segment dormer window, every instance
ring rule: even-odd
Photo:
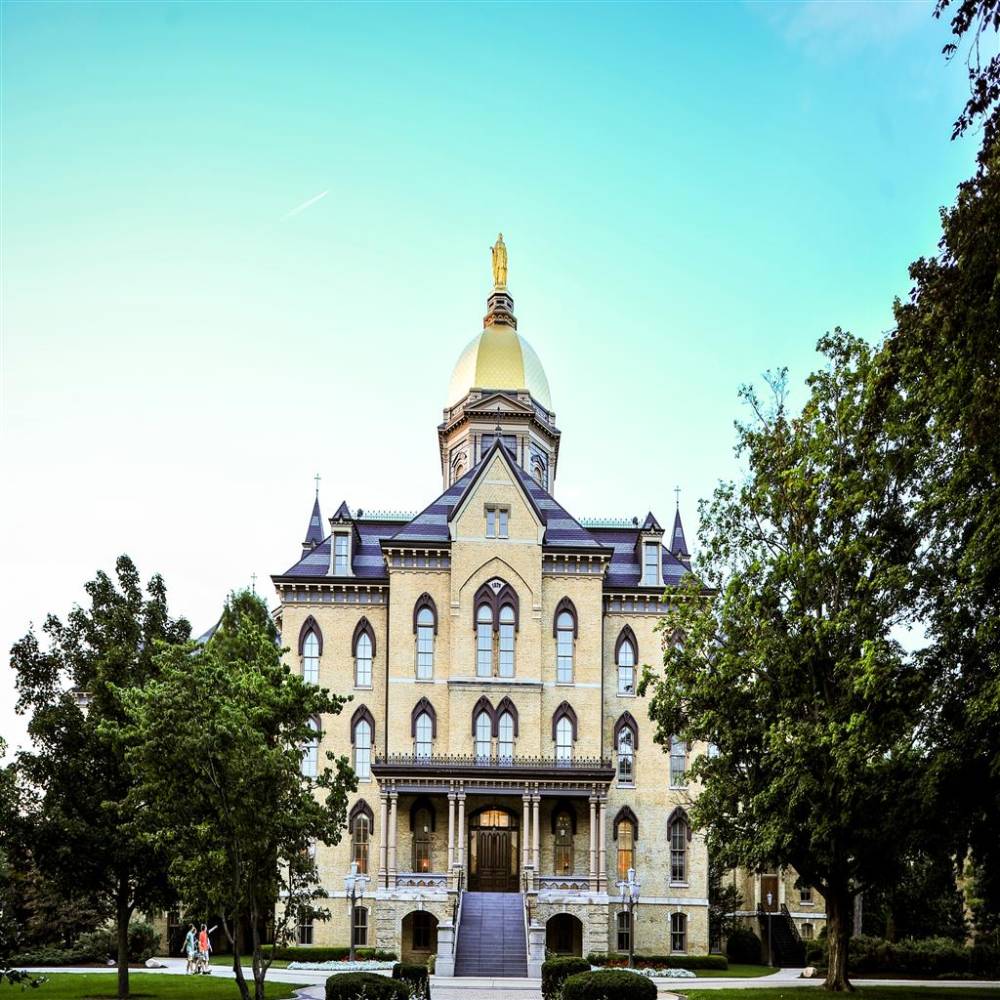
[[[659,544],[654,542],[646,542],[643,546],[643,584],[646,586],[657,586],[659,583]]]
[[[349,575],[349,537],[347,532],[338,532],[334,534],[334,552],[333,575],[338,576],[345,576]]]
[[[509,538],[508,531],[509,508],[497,506],[486,506],[486,538]]]

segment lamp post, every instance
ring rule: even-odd
[[[357,862],[352,861],[349,873],[345,877],[345,897],[349,902],[349,937],[350,941],[349,956],[350,963],[355,961],[354,914],[356,903],[363,898],[365,888],[369,880],[369,876],[359,872]]]
[[[768,962],[769,966],[773,966],[772,926],[771,922],[773,895],[770,891],[766,894],[767,904],[768,953]]]
[[[622,906],[627,908],[629,916],[629,968],[634,967],[635,909],[639,900],[641,883],[636,879],[636,873],[634,868],[628,868],[626,879],[616,883],[620,893],[620,901]]]

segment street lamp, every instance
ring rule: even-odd
[[[620,893],[620,901],[622,906],[627,908],[629,916],[629,968],[634,967],[635,909],[640,897],[640,883],[636,878],[635,868],[629,868],[625,879],[616,883]]]
[[[349,874],[345,876],[345,897],[349,902],[349,932],[350,942],[349,959],[352,964],[355,960],[354,923],[354,914],[356,903],[363,898],[365,888],[369,880],[369,876],[359,872],[357,862],[352,861]]]
[[[772,928],[771,923],[773,895],[771,892],[767,892],[766,897],[767,903],[768,957],[768,962],[769,966],[773,966]]]

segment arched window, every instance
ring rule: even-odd
[[[574,870],[574,856],[573,825],[572,818],[566,810],[562,808],[558,813],[555,820],[554,853],[555,874],[560,875],[571,875]]]
[[[687,783],[686,775],[687,767],[687,743],[672,735],[670,745],[670,767],[669,778],[671,787],[685,787]]]
[[[515,613],[512,605],[506,604],[501,607],[499,617],[498,676],[505,678],[515,677]]]
[[[421,712],[417,717],[414,724],[414,743],[416,756],[426,758],[432,756],[433,738],[433,724],[431,718],[427,712]]]
[[[372,646],[370,638],[365,632],[359,638],[356,649],[355,662],[355,686],[360,687],[370,687],[372,682]]]
[[[481,604],[477,612],[477,655],[476,668],[477,676],[488,677],[492,675],[493,620],[492,610],[488,604]]]
[[[681,953],[686,952],[686,944],[687,918],[685,914],[681,913],[673,913],[671,916],[671,951],[675,953]]]
[[[371,828],[371,820],[365,813],[357,814],[352,823],[352,860],[357,864],[359,873],[367,874]]]
[[[369,781],[371,776],[371,757],[374,734],[374,719],[366,706],[360,706],[355,712],[352,718],[352,742],[354,749],[354,771],[359,781]]]
[[[634,736],[631,729],[623,726],[618,736],[618,780],[620,785],[632,785],[634,781]]]
[[[426,591],[416,602],[414,608],[414,631],[416,638],[416,661],[415,672],[417,680],[425,680],[433,678],[434,641],[437,628],[436,604]]]
[[[413,813],[413,871],[423,873],[431,871],[432,839],[432,828],[433,824],[431,810],[426,806],[421,806]]]
[[[475,722],[475,757],[480,760],[488,760],[491,751],[492,721],[487,711],[481,711],[477,716]]]
[[[355,906],[353,911],[352,928],[353,943],[355,947],[363,947],[368,945],[368,909],[363,906]]]
[[[687,848],[690,835],[690,829],[686,815],[682,809],[675,809],[668,822],[668,833],[670,845],[670,883],[687,883]]]
[[[618,881],[627,880],[628,870],[635,867],[635,844],[638,834],[638,822],[632,810],[627,806],[623,806],[615,817],[614,836],[618,844],[617,855],[617,865]]]
[[[618,678],[618,694],[635,694],[636,644],[634,634],[630,627],[626,626],[619,637],[616,646],[616,658]]]
[[[805,940],[812,940],[814,936],[814,924],[806,922],[801,925],[801,937]]]
[[[498,756],[502,762],[509,762],[513,759],[514,753],[515,725],[511,712],[505,711],[500,714],[498,722]]]
[[[556,617],[556,683],[569,684],[573,682],[574,664],[574,639],[576,627],[575,616],[568,610],[561,610]]]
[[[627,911],[619,911],[617,915],[616,925],[617,933],[617,951],[629,952],[631,947],[632,926],[631,925],[631,914]]]
[[[318,773],[320,730],[321,729],[319,720],[315,718],[309,718],[308,726],[314,735],[304,743],[302,751],[302,763],[301,768],[303,776],[314,779]]]
[[[573,729],[571,721],[563,715],[556,723],[556,761],[566,763],[572,761],[573,749]]]
[[[302,667],[304,680],[308,683],[316,685],[319,681],[319,641],[315,633],[310,630],[303,641],[302,654]]]

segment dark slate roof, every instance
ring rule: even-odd
[[[332,518],[332,520],[351,520],[352,516],[350,511],[345,501],[342,501],[340,505],[337,509]]]
[[[311,546],[322,542],[324,535],[320,506],[317,493],[310,518],[306,536],[303,544]]]
[[[356,541],[352,553],[353,579],[385,579],[387,575],[380,545],[383,539],[391,537],[400,528],[402,521],[391,521],[364,520],[354,523],[360,542]],[[309,578],[320,577],[329,578],[328,573],[331,561],[331,536],[328,535],[323,541],[280,576],[285,577]]]
[[[634,528],[591,528],[590,532],[600,544],[613,549],[612,561],[604,580],[606,589],[641,587],[641,568],[636,550],[639,530]],[[661,547],[663,580],[666,587],[678,584],[681,578],[689,572],[688,567],[665,549]]]
[[[642,527],[643,531],[662,531],[662,529],[652,512],[648,512]]]
[[[672,553],[689,554],[680,514],[678,508],[676,512],[671,536],[668,547]]]
[[[450,539],[449,521],[495,452],[502,451],[502,444],[498,439],[477,464],[393,537],[394,542],[448,543]],[[513,460],[503,451],[509,466],[523,487],[539,518],[545,526],[544,545],[568,548],[600,548],[599,543]]]

